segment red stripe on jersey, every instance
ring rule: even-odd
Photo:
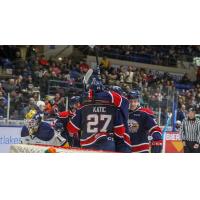
[[[58,114],[59,118],[65,118],[69,117],[70,113],[69,111],[62,111],[64,112],[59,112]]]
[[[75,135],[80,129],[77,127],[70,121],[67,125],[67,129],[70,135]]]
[[[147,143],[145,143],[143,144],[133,145],[132,148],[132,152],[136,152],[149,151],[150,147],[151,146]]]
[[[124,135],[124,140],[130,147],[131,143],[130,136],[126,133]]]
[[[112,95],[113,102],[116,107],[120,107],[122,102],[122,97],[117,93],[112,91],[112,92],[109,93]]]
[[[163,142],[162,140],[157,140],[159,141],[152,141],[151,144],[153,146],[162,146]]]
[[[158,126],[156,126],[150,130],[150,135],[154,134],[152,133],[155,132],[159,132],[161,135],[162,132],[160,127]]]
[[[115,126],[114,129],[115,134],[119,137],[123,137],[125,132],[125,128],[124,125],[118,125],[120,126]]]
[[[94,135],[90,136],[89,137],[85,139],[81,139],[80,142],[81,146],[85,146],[90,145],[96,142],[99,138],[104,137],[108,135],[107,133],[101,132],[103,133],[92,134]]]
[[[142,108],[138,108],[140,109],[138,110],[146,113],[150,115],[154,115],[155,113],[149,108],[145,108],[141,107]]]
[[[89,89],[88,98],[89,100],[93,100],[92,99],[94,95],[93,90]]]

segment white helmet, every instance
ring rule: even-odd
[[[37,101],[36,105],[37,105],[38,108],[42,111],[44,111],[45,107],[45,102],[43,101]]]
[[[181,125],[181,121],[177,120],[176,122],[177,123],[175,124],[180,126]]]

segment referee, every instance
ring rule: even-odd
[[[187,118],[184,119],[181,126],[181,135],[184,147],[184,153],[200,153],[200,120],[198,120],[195,116],[196,113],[195,108],[191,107],[188,111],[188,113]]]

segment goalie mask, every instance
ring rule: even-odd
[[[38,114],[36,110],[31,110],[26,114],[25,119],[25,126],[28,128],[29,132],[30,135],[34,134],[38,129],[40,123],[42,119],[43,118],[39,115],[41,114]]]

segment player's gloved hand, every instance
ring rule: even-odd
[[[162,140],[162,137],[160,132],[154,132],[152,135],[152,140],[156,141],[161,140]]]
[[[162,137],[160,132],[154,132],[151,137],[151,153],[161,153],[162,151]]]

